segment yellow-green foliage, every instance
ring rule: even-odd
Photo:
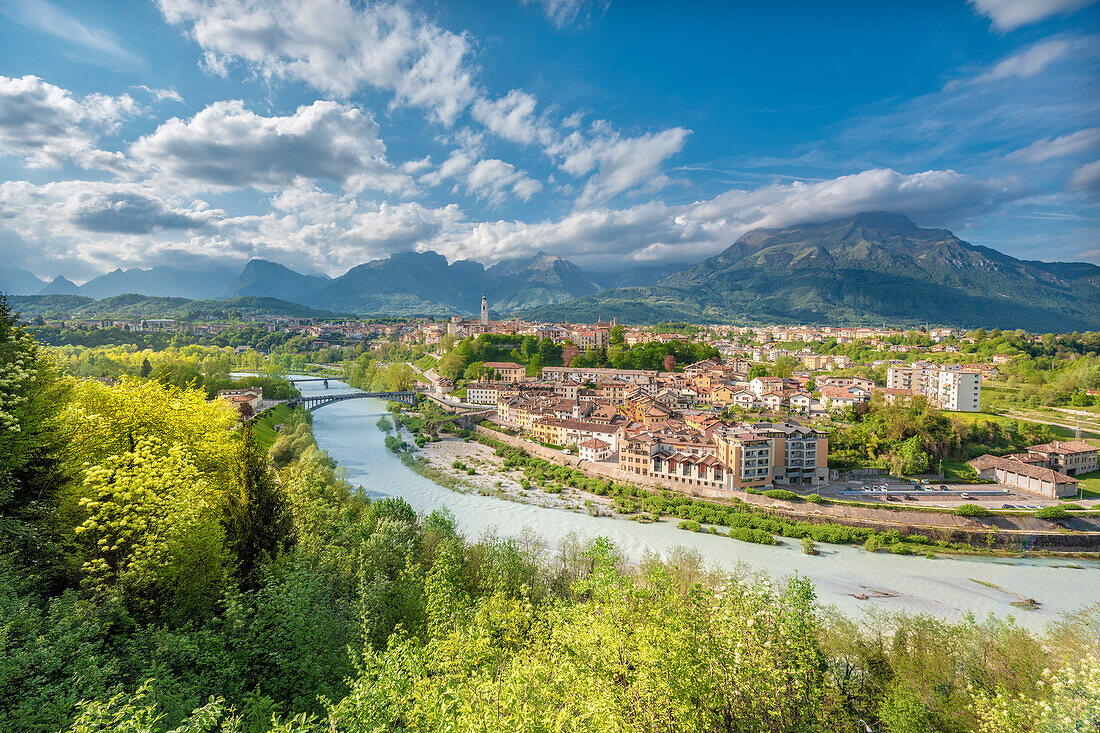
[[[111,388],[93,380],[82,381],[75,385],[65,416],[70,437],[70,457],[75,468],[102,463],[107,457],[132,450],[138,439],[145,437],[158,437],[167,445],[182,444],[190,447],[196,464],[203,475],[216,476],[220,488],[224,488],[228,476],[232,451],[232,436],[228,431],[238,424],[238,416],[233,407],[223,401],[208,402],[201,391],[167,387],[155,382],[124,378]]]
[[[69,439],[67,461],[73,480],[62,494],[57,517],[63,528],[70,525],[76,538],[83,583],[91,588],[111,591],[136,608],[160,608],[180,619],[213,604],[225,561],[220,516],[222,497],[231,483],[237,418],[231,407],[221,402],[208,403],[200,391],[166,387],[155,382],[126,378],[113,388],[91,380],[75,384],[63,417]]]
[[[82,549],[84,581],[89,588],[118,595],[147,610],[161,601],[174,618],[183,619],[208,610],[215,600],[224,562],[224,532],[219,522],[219,494],[196,467],[190,449],[184,444],[166,444],[159,436],[140,436],[132,451],[110,456],[102,465],[88,466],[79,505],[88,517],[73,530]]]

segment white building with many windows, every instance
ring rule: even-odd
[[[926,397],[932,404],[941,409],[955,411],[975,412],[980,411],[981,374],[970,371],[963,371],[959,364],[933,365],[924,362],[900,366],[891,366],[887,373],[887,390],[905,390],[912,394]]]

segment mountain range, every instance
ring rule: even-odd
[[[1100,328],[1100,267],[1087,263],[1050,263],[1019,260],[989,248],[966,243],[947,230],[919,228],[905,216],[875,211],[832,222],[749,231],[720,254],[664,278],[650,286],[607,290],[565,304],[528,310],[525,318],[586,321],[609,313],[629,323],[684,319],[697,322],[866,323],[948,324],[1062,332]]]
[[[841,324],[890,322],[915,325],[925,323],[1051,331],[1100,329],[1100,266],[1086,263],[1023,261],[986,247],[966,243],[947,230],[920,228],[905,216],[875,211],[829,222],[749,231],[719,254],[693,265],[632,266],[614,272],[588,273],[570,261],[541,252],[531,258],[505,261],[488,268],[470,259],[451,262],[436,252],[403,252],[356,266],[337,278],[302,274],[274,262],[253,259],[238,273],[223,267],[199,271],[161,266],[146,270],[116,270],[78,286],[60,276],[48,284],[23,271],[0,267],[0,291],[85,296],[99,299],[127,293],[207,299],[267,297],[340,313],[401,315],[475,313],[485,292],[494,315],[519,314],[530,320],[587,322],[616,316],[621,322],[648,323],[667,320]]]

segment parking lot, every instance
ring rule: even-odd
[[[887,505],[927,506],[945,508],[953,508],[963,504],[976,504],[991,509],[1010,509],[1033,510],[1061,502],[1014,489],[998,484],[950,484],[938,482],[930,482],[921,484],[882,477],[872,477],[834,483],[818,491],[822,496],[842,500],[866,502],[880,502]],[[1085,506],[1096,502],[1082,501]]]

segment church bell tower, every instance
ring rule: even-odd
[[[489,315],[487,297],[484,293],[483,295],[481,306],[481,310],[480,321],[482,325],[488,325],[489,321]]]

